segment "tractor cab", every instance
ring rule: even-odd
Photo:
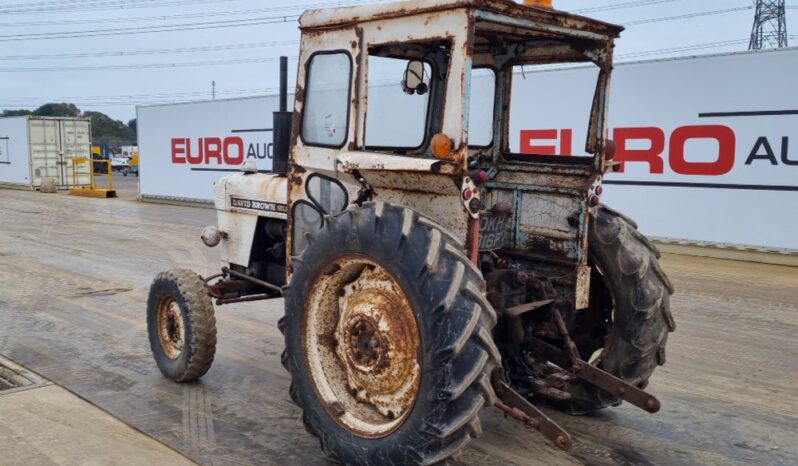
[[[306,234],[319,228],[321,215],[334,213],[321,208],[323,192],[313,193],[314,186],[339,199],[333,203],[344,209],[341,200],[394,202],[412,208],[446,227],[464,246],[476,263],[479,253],[502,248],[524,259],[567,267],[579,281],[574,298],[580,307],[587,306],[587,210],[598,202],[601,175],[606,168],[605,131],[607,95],[612,67],[612,51],[621,27],[547,8],[522,5],[502,0],[446,0],[433,2],[421,1],[308,11],[299,19],[302,32],[292,143],[289,201],[293,215],[292,254],[300,252]],[[546,110],[518,90],[533,66],[580,63],[595,67],[597,80],[590,86],[591,104],[583,108],[588,125],[583,155],[521,152],[509,111],[519,105],[544,115]]]

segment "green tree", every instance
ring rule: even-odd
[[[115,120],[101,112],[97,112],[87,111],[82,115],[91,119],[92,133],[92,138],[94,141],[117,142],[126,142],[135,141],[136,135],[134,130],[120,120]]]
[[[17,110],[3,110],[2,115],[0,116],[5,117],[22,116],[31,115],[33,111],[23,109],[19,109]]]
[[[75,105],[71,103],[48,103],[41,106],[34,111],[32,115],[43,116],[54,116],[56,117],[61,116],[74,117],[82,115],[80,109]]]
[[[130,128],[135,132],[133,133],[137,132],[137,120],[138,119],[134,118],[130,120],[129,120],[127,124],[129,128]]]

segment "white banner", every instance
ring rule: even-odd
[[[137,108],[138,137],[140,158],[140,194],[144,197],[156,197],[201,200],[213,200],[213,182],[230,172],[238,171],[245,161],[254,161],[259,170],[269,171],[272,166],[272,112],[278,108],[278,97],[258,97],[252,98],[142,107]]]
[[[637,219],[643,232],[653,237],[798,250],[798,93],[795,89],[795,78],[798,74],[798,49],[654,61],[620,65],[615,68],[610,103],[610,136],[618,145],[617,161],[624,162],[623,172],[606,176],[603,202]],[[277,108],[276,96],[138,108],[142,196],[212,200],[212,182],[247,160],[254,160],[263,171],[271,168],[271,112]],[[586,126],[597,74],[595,68],[523,73],[515,76],[510,121],[511,151],[583,155]],[[394,115],[397,125],[416,115]]]

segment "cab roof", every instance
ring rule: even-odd
[[[418,14],[432,14],[461,9],[469,9],[484,13],[487,21],[491,15],[535,22],[545,26],[562,28],[566,30],[577,30],[614,38],[618,37],[624,27],[557,10],[519,4],[509,0],[412,0],[399,2],[348,7],[308,10],[303,13],[299,20],[301,30],[308,30],[341,28],[364,22],[393,19]]]

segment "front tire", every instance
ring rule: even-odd
[[[490,336],[497,316],[482,294],[483,278],[453,238],[411,209],[380,203],[365,203],[362,208],[353,208],[326,219],[322,230],[308,237],[308,245],[299,257],[292,258],[293,276],[285,289],[286,315],[281,327],[285,334],[286,352],[282,360],[292,376],[291,395],[303,411],[305,429],[319,438],[323,452],[332,461],[358,465],[377,464],[432,464],[448,458],[481,432],[478,415],[481,408],[495,403],[489,375],[499,366],[499,354]]]
[[[200,276],[189,270],[171,270],[157,274],[151,285],[147,306],[147,322],[149,339],[152,352],[157,365],[165,377],[176,382],[189,382],[198,379],[208,371],[213,361],[216,344],[216,327],[213,304]]]

